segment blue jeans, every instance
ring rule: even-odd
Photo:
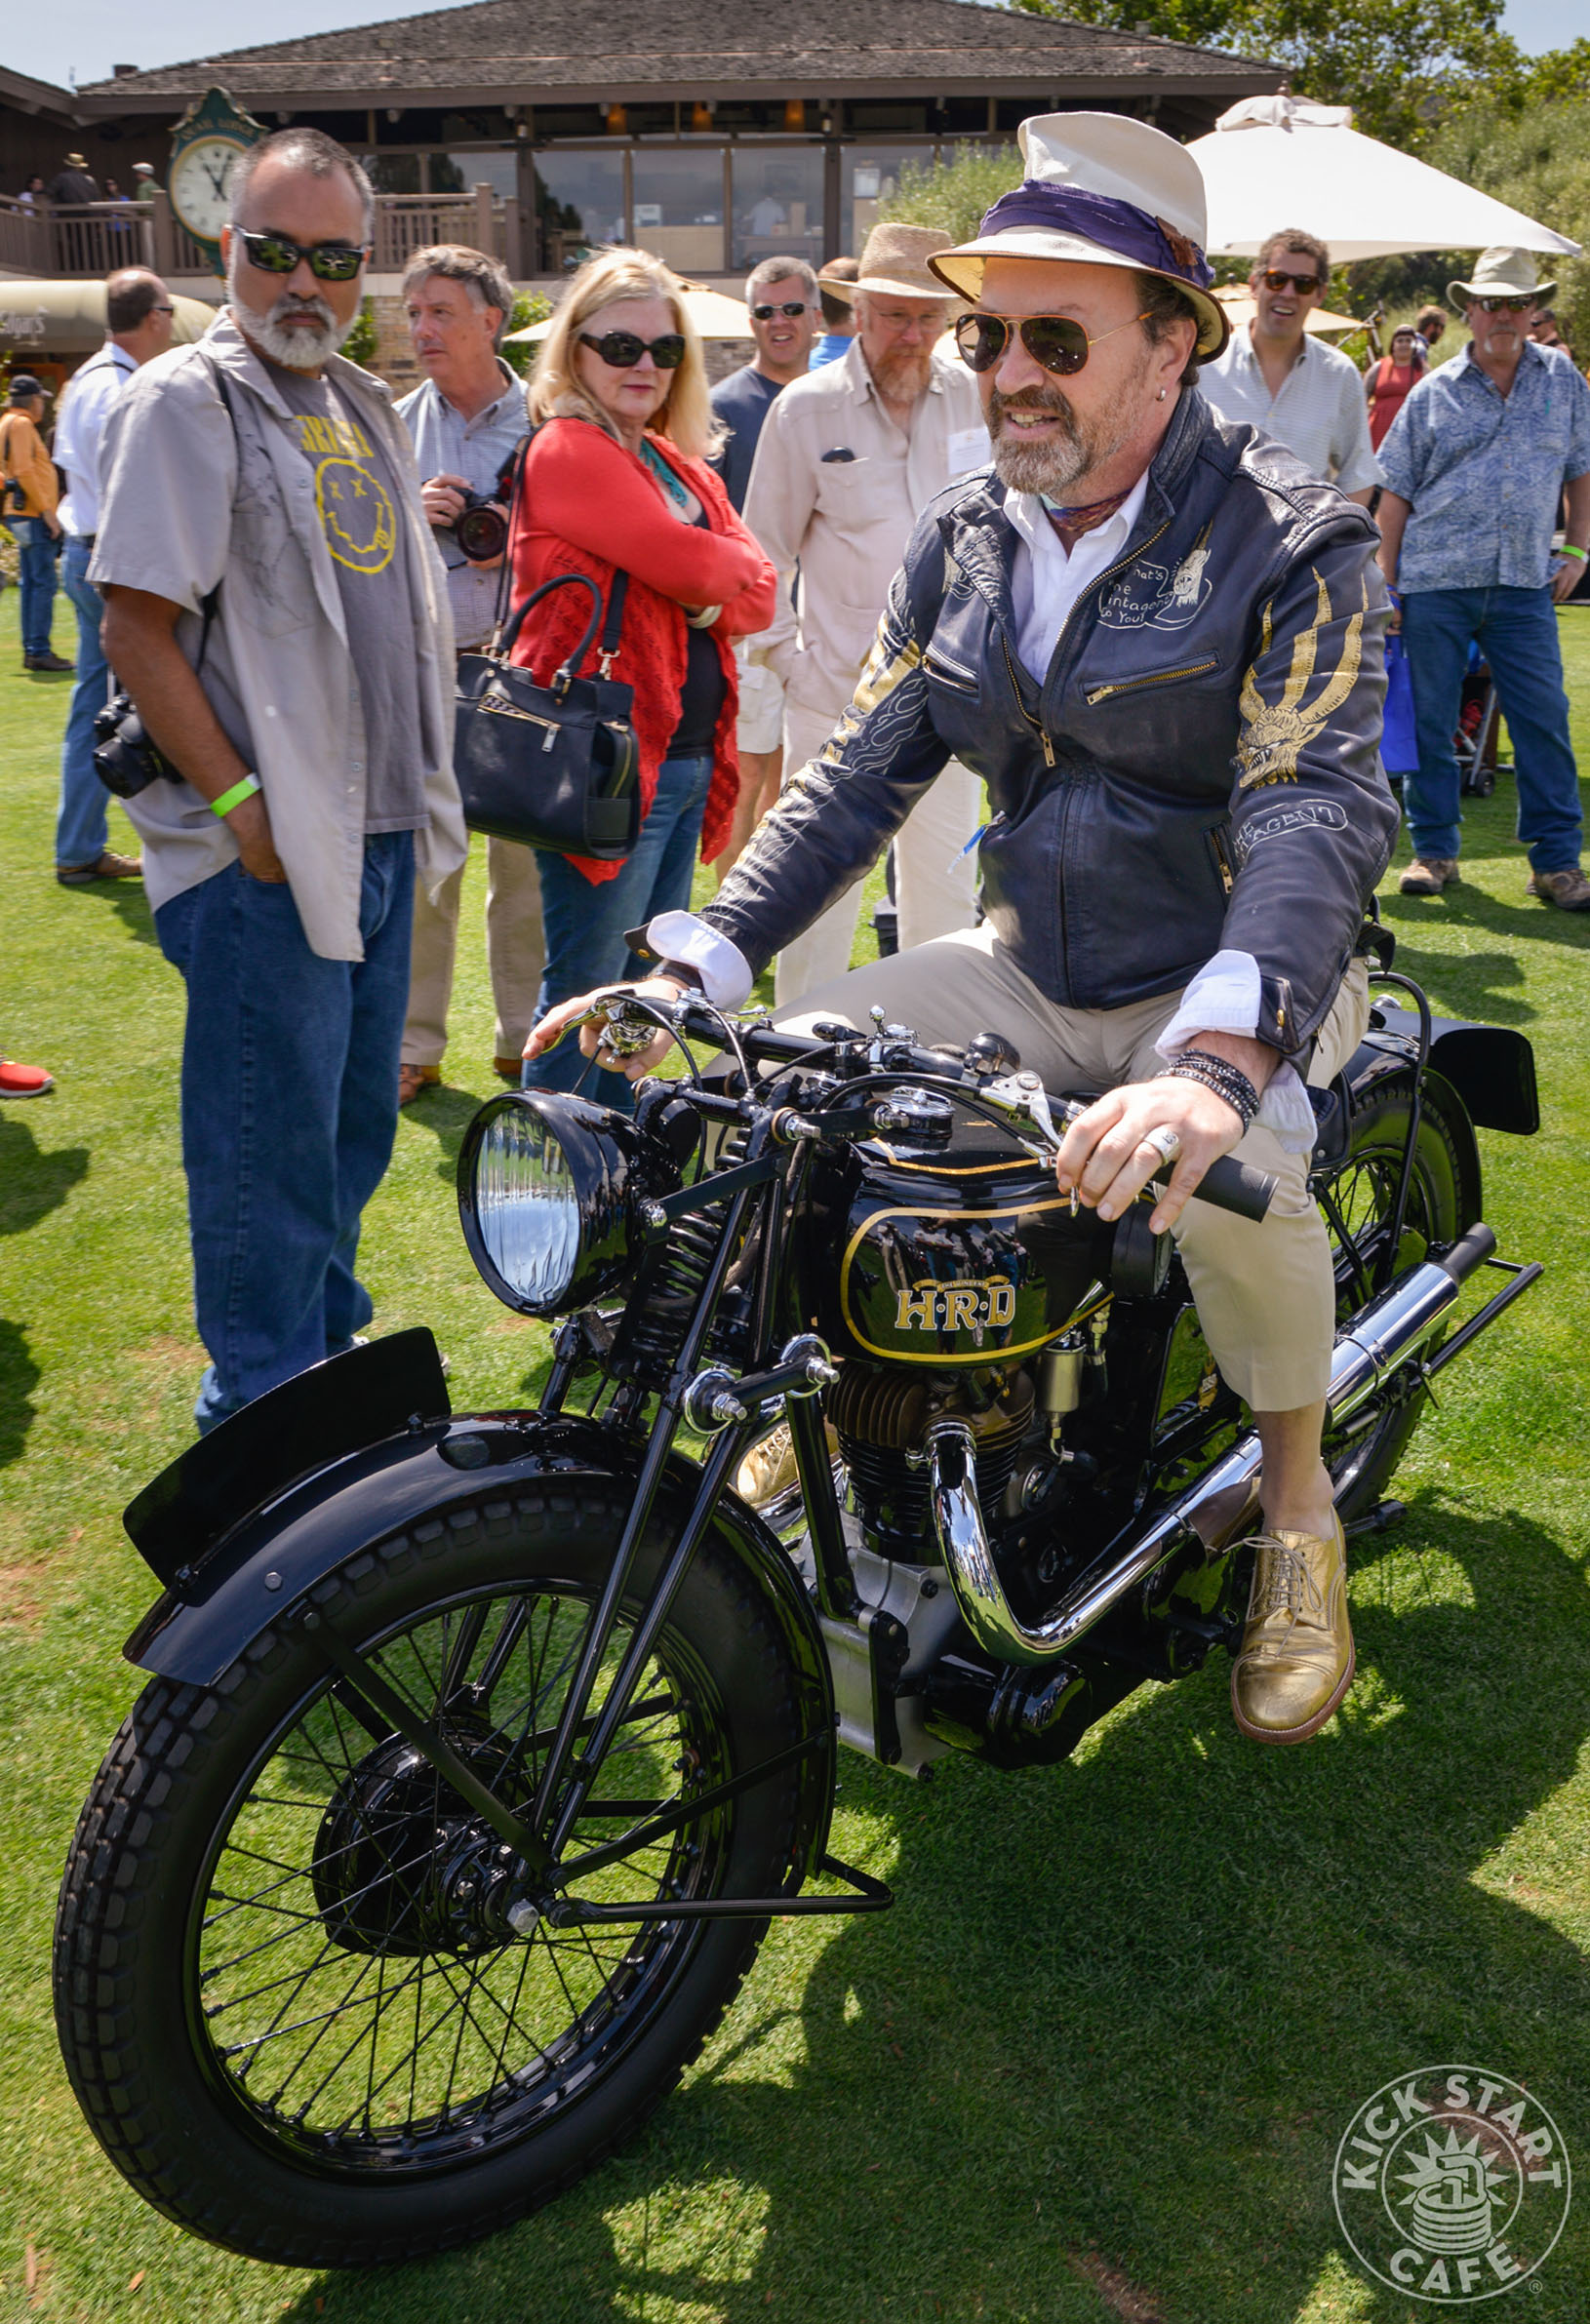
[[[414,870],[413,834],[396,832],[367,839],[360,908],[363,962],[326,960],[310,951],[289,886],[254,881],[236,862],[160,907],[155,922],[162,950],[187,982],[187,1009],[181,1075],[181,1118],[199,1333],[211,1358],[194,1414],[202,1434],[270,1388],[346,1348],[373,1314],[370,1296],[353,1273],[362,1212],[391,1159],[397,1119],[399,1050],[408,994]]]
[[[7,521],[19,547],[20,613],[22,650],[25,657],[43,656],[51,651],[52,612],[57,583],[56,557],[58,543],[41,517],[15,517]]]
[[[536,1011],[537,1021],[555,1004],[604,984],[646,974],[646,965],[635,958],[624,940],[625,930],[643,926],[661,911],[688,907],[712,768],[710,756],[666,760],[659,768],[657,786],[633,851],[615,880],[593,884],[565,857],[537,849],[546,961]],[[524,1086],[580,1091],[595,1101],[625,1112],[633,1111],[633,1087],[621,1075],[598,1069],[578,1052],[576,1033],[571,1032],[551,1050],[524,1065]]]
[[[1460,777],[1452,747],[1469,643],[1475,639],[1491,669],[1514,746],[1518,807],[1517,834],[1535,872],[1558,871],[1579,863],[1581,819],[1576,765],[1571,747],[1556,613],[1549,589],[1494,588],[1411,592],[1403,602],[1403,635],[1413,688],[1418,767],[1404,777],[1404,804],[1414,851],[1424,859],[1459,856]]]
[[[76,612],[78,641],[75,683],[63,740],[56,836],[57,868],[75,868],[96,863],[107,846],[107,794],[95,769],[93,755],[96,745],[92,722],[107,700],[108,664],[99,640],[104,602],[86,577],[93,550],[87,540],[75,535],[67,540],[61,555],[60,582]]]

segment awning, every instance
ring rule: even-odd
[[[684,283],[681,287],[685,302],[699,336],[704,339],[750,339],[752,335],[748,313],[743,301],[699,286]],[[518,342],[539,342],[550,329],[550,317],[522,331],[507,335],[508,340]]]
[[[1203,174],[1208,196],[1209,251],[1254,256],[1277,227],[1295,222],[1325,241],[1335,262],[1426,251],[1474,250],[1502,246],[1577,256],[1579,245],[1448,174],[1351,129],[1348,110],[1277,96],[1245,100],[1222,116],[1215,130],[1187,145]]]
[[[0,277],[0,349],[15,355],[68,356],[93,352],[106,336],[106,300],[103,281]],[[174,293],[174,344],[193,343],[204,336],[218,310],[205,302]]]
[[[1244,284],[1218,289],[1213,293],[1229,316],[1233,331],[1250,322],[1256,310],[1256,301]],[[1358,318],[1324,309],[1312,309],[1305,319],[1305,331],[1327,336],[1367,328]]]

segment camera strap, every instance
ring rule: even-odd
[[[538,424],[531,427],[515,448],[499,483],[506,503],[508,532],[507,543],[498,569],[491,639],[487,650],[496,655],[511,602],[514,534],[520,512],[526,462],[530,446],[538,430]]]

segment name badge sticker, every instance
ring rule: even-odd
[[[951,480],[987,465],[991,458],[991,446],[987,430],[980,426],[950,432],[947,441],[948,469]]]

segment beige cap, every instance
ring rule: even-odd
[[[881,222],[873,227],[861,252],[857,280],[848,283],[823,274],[819,279],[832,296],[848,301],[857,290],[919,298],[946,300],[955,294],[930,272],[930,257],[952,247],[952,236],[942,229],[896,222]]]
[[[1452,280],[1447,286],[1449,301],[1460,314],[1469,302],[1489,296],[1549,298],[1557,288],[1556,280],[1537,281],[1534,257],[1525,250],[1496,246],[1482,252],[1471,282]]]

